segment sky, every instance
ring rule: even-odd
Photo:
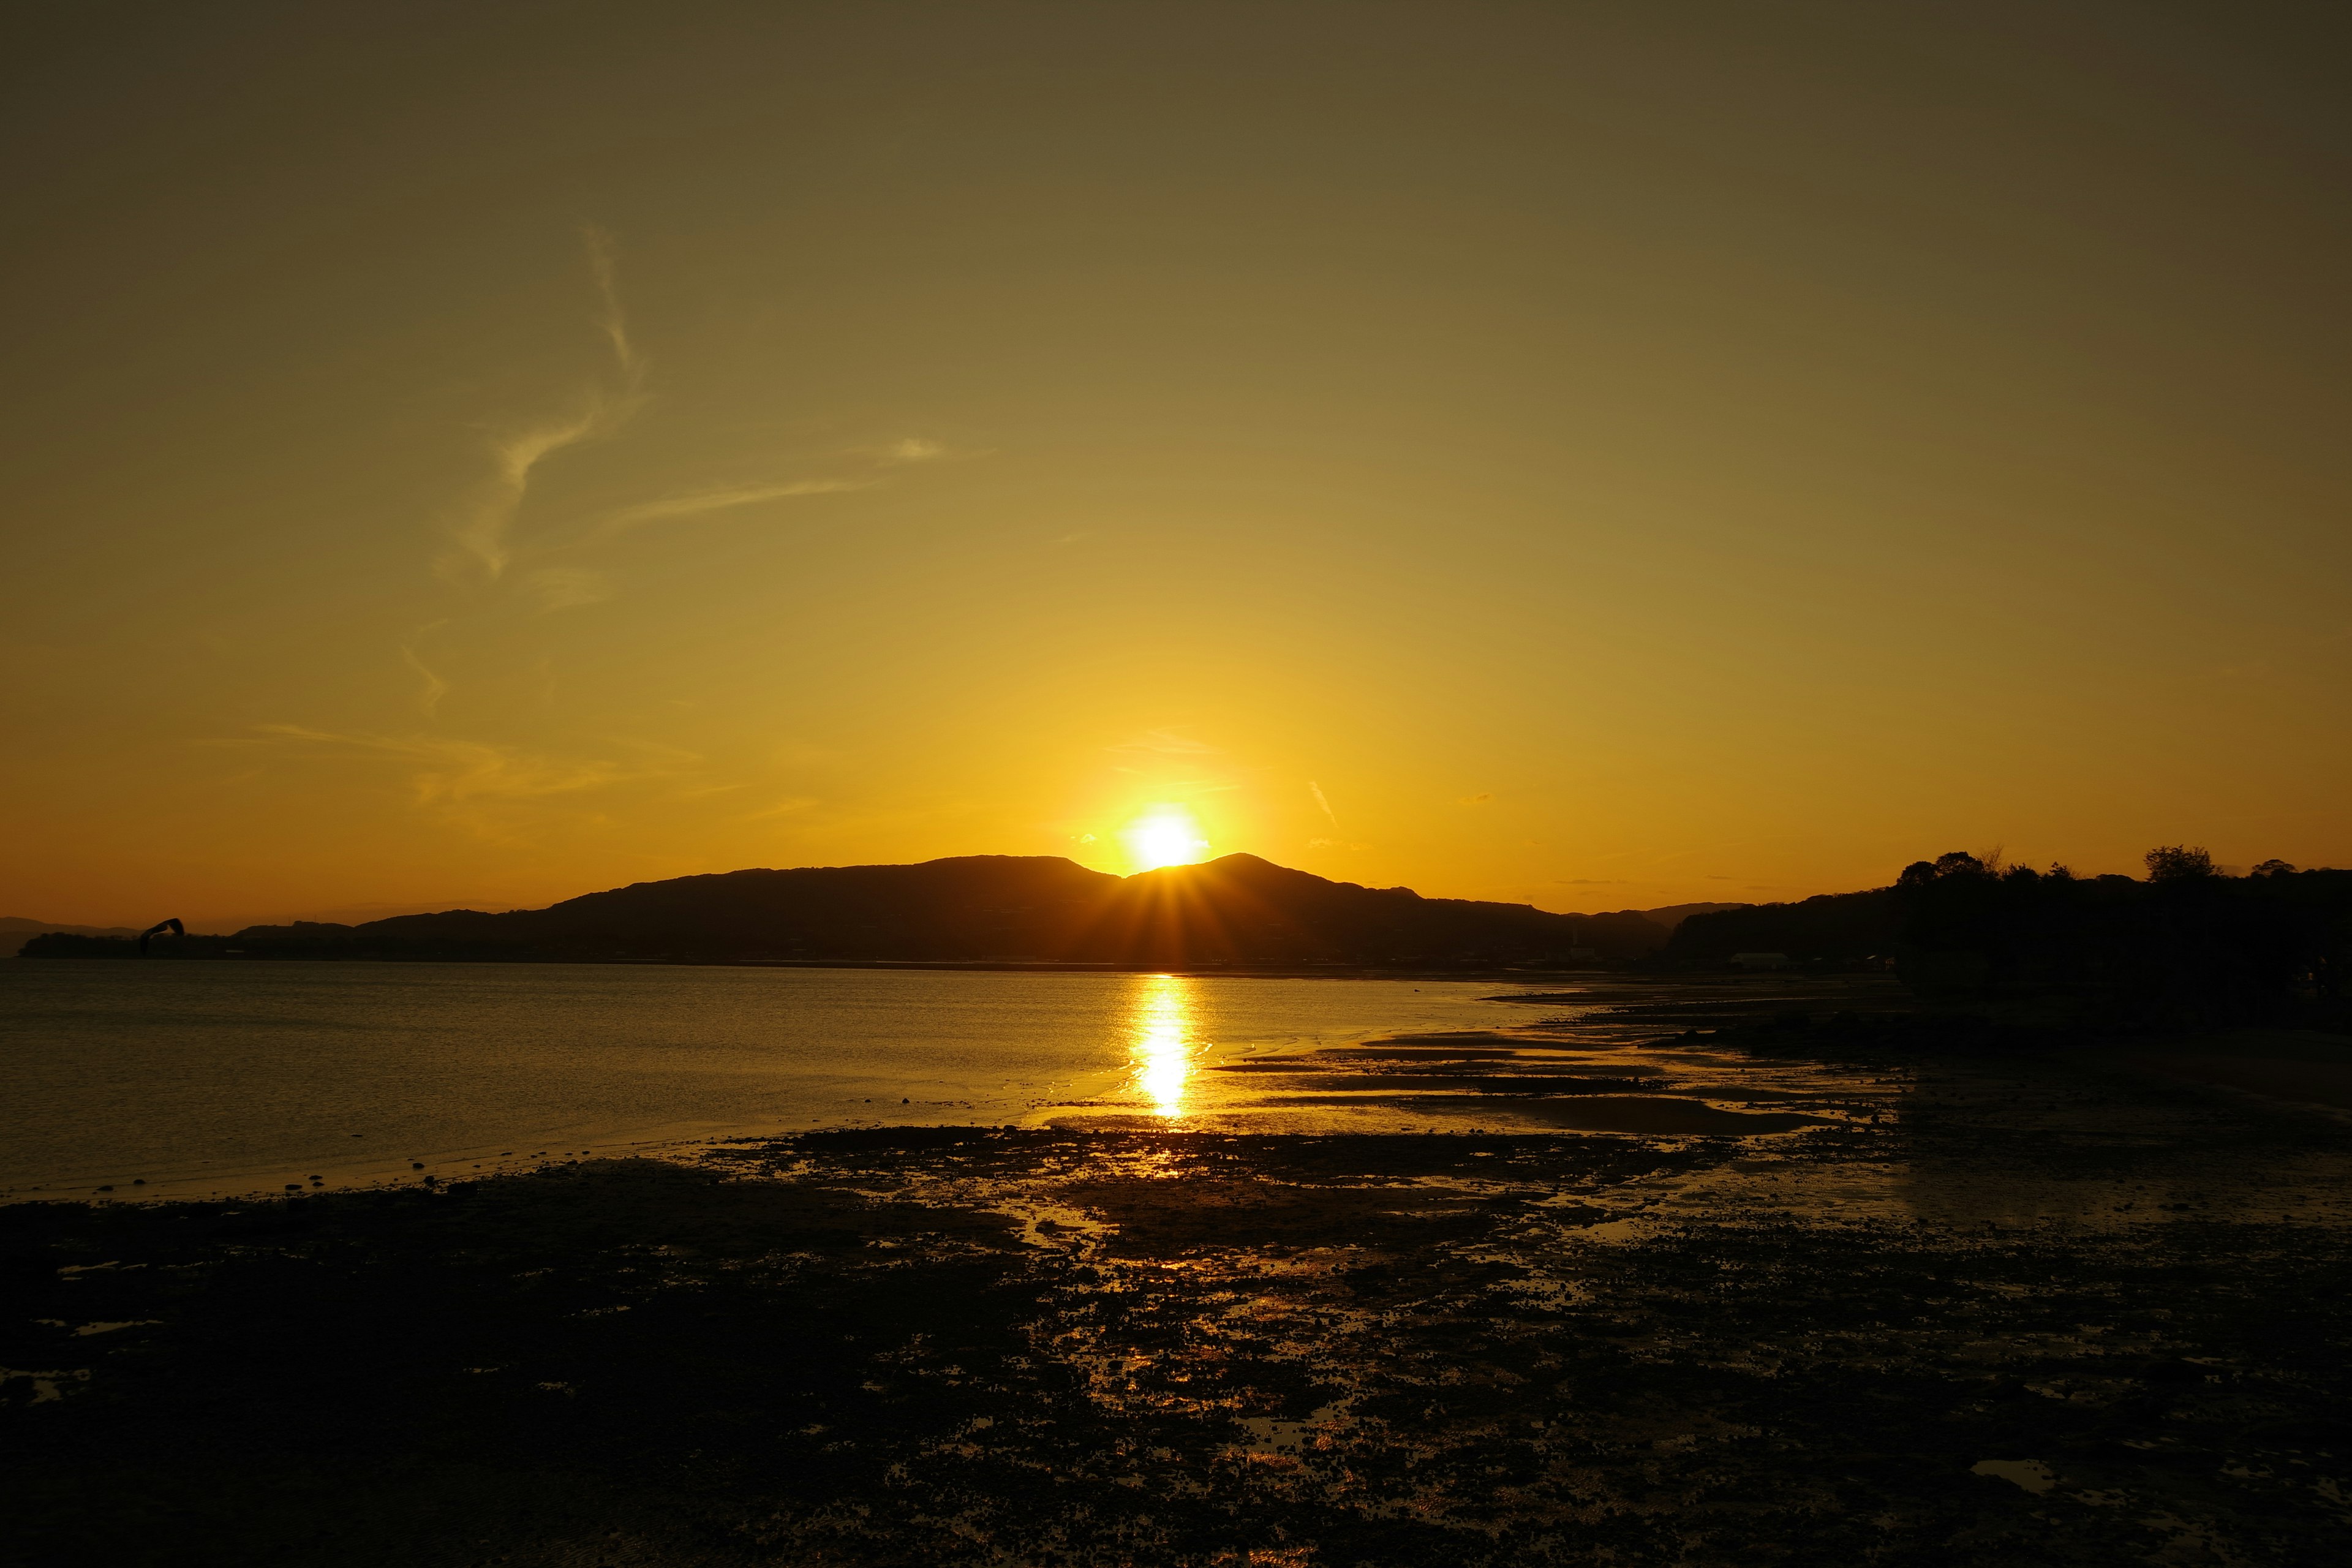
[[[1575,910],[1775,900],[1887,883],[1906,862],[1958,847],[2120,872],[2154,844],[2202,843],[2223,863],[2352,864],[2352,563],[2347,14],[2332,6],[2113,5],[544,5],[48,6],[16,28],[5,71],[0,311],[0,913],[89,924],[362,918],[419,909],[525,907],[626,882],[730,868],[1053,854],[1119,873],[1168,854],[1247,852],[1343,880]]]

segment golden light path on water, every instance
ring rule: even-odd
[[[1139,977],[1129,1018],[1130,1049],[1135,1081],[1159,1117],[1171,1120],[1181,1116],[1194,1058],[1199,1050],[1194,982],[1181,976],[1161,974]]]

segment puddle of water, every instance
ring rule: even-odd
[[[17,1379],[26,1379],[33,1392],[29,1404],[37,1405],[59,1401],[63,1396],[62,1384],[85,1384],[90,1379],[90,1369],[50,1370],[28,1370],[0,1367],[0,1386]]]
[[[2057,1483],[2057,1477],[2042,1461],[2025,1459],[1984,1459],[1971,1466],[1970,1473],[2011,1482],[2030,1493],[2037,1495],[2051,1490]]]
[[[1240,1417],[1235,1423],[1248,1434],[1247,1441],[1237,1446],[1240,1451],[1257,1458],[1297,1458],[1312,1448],[1317,1435],[1335,1429],[1340,1404],[1336,1402],[1320,1406],[1300,1420],[1272,1417]]]

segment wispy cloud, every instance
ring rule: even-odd
[[[909,436],[882,445],[855,448],[858,455],[889,465],[899,466],[964,459],[987,456],[992,449],[952,448],[942,443],[924,437]]]
[[[594,303],[590,321],[602,346],[597,363],[575,386],[555,388],[537,414],[486,426],[487,471],[436,520],[436,574],[454,588],[475,590],[499,584],[507,592],[482,596],[479,607],[506,615],[521,608],[544,614],[599,604],[616,596],[613,573],[577,563],[578,555],[631,531],[802,498],[866,489],[893,483],[903,468],[986,456],[912,433],[878,445],[835,448],[823,460],[839,477],[782,478],[677,489],[646,500],[573,516],[558,531],[542,529],[530,504],[549,462],[569,450],[617,437],[647,405],[649,362],[634,337],[624,297],[615,237],[590,225],[579,236]],[[279,740],[318,745],[332,743],[417,758],[421,791],[439,800],[532,790],[555,778],[593,782],[593,766],[534,763],[518,753],[450,742],[455,750],[426,753],[422,740],[283,730]],[[451,649],[427,662],[424,630],[399,645],[400,657],[423,684],[415,700],[417,712],[435,720],[465,668],[450,669]],[[1160,750],[1209,750],[1175,744]]]
[[[632,345],[619,296],[610,235],[593,227],[583,231],[583,242],[601,304],[595,324],[612,346],[617,382],[593,382],[580,390],[567,411],[542,416],[492,437],[490,443],[493,474],[458,507],[446,527],[451,545],[435,563],[441,575],[454,581],[474,574],[492,581],[501,576],[511,561],[510,533],[536,468],[553,455],[573,446],[607,437],[627,423],[643,405],[646,363]]]
[[[613,597],[615,591],[606,574],[580,566],[551,566],[531,570],[522,580],[524,590],[535,598],[543,612],[600,604]]]
[[[329,731],[289,722],[258,725],[255,735],[220,744],[277,745],[315,752],[387,759],[407,767],[416,804],[426,807],[497,801],[522,801],[583,793],[611,786],[677,777],[694,771],[702,759],[670,748],[637,746],[638,757],[626,763],[608,759],[553,757],[514,748],[448,737]]]
[[[583,227],[583,237],[591,271],[604,307],[598,324],[610,341],[616,361],[625,374],[635,374],[639,363],[629,338],[625,317],[619,298],[612,234],[599,226],[592,225]]]
[[[644,524],[683,520],[712,512],[790,498],[861,490],[882,483],[877,479],[810,479],[771,484],[731,486],[697,491],[631,506],[605,515],[596,526],[595,536],[607,537]]]
[[[1459,798],[1457,804],[1466,805],[1483,805],[1491,802],[1494,797],[1491,792],[1481,792]]]
[[[1311,780],[1307,782],[1307,787],[1317,805],[1330,823],[1335,831],[1344,831],[1318,783]]]
[[[449,683],[424,663],[412,646],[403,645],[400,650],[404,661],[422,679],[424,684],[417,697],[419,710],[427,719],[436,717],[440,704],[450,689]]]

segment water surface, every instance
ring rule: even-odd
[[[1162,975],[572,965],[286,963],[0,963],[0,1101],[12,1109],[0,1144],[0,1188],[16,1196],[76,1194],[110,1185],[120,1194],[197,1195],[273,1181],[407,1179],[415,1164],[445,1175],[681,1138],[880,1122],[1005,1124],[1072,1115],[1134,1117],[1175,1126],[1213,1111],[1221,1063],[1410,1031],[1475,1029],[1517,1021],[1488,982],[1241,979]]]

